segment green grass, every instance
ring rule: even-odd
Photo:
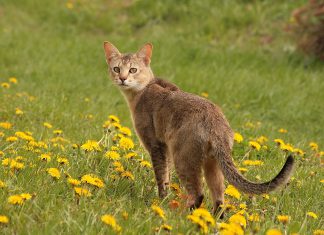
[[[324,178],[320,160],[310,149],[308,145],[311,140],[319,144],[319,151],[323,150],[324,137],[322,129],[324,125],[324,67],[321,63],[305,58],[294,49],[294,43],[284,30],[294,9],[304,4],[304,1],[251,1],[245,0],[211,1],[125,1],[83,0],[73,1],[74,9],[68,9],[65,1],[10,0],[0,2],[0,83],[7,82],[9,77],[17,77],[18,84],[6,89],[0,87],[0,122],[8,121],[15,125],[11,130],[0,129],[5,135],[0,141],[0,150],[6,154],[0,158],[25,156],[25,169],[14,175],[9,174],[6,167],[0,166],[0,179],[8,185],[0,191],[0,214],[9,216],[10,224],[0,227],[0,232],[7,234],[73,234],[103,234],[112,233],[111,229],[100,221],[102,214],[114,214],[125,234],[150,234],[161,224],[161,220],[152,214],[150,207],[157,197],[152,169],[142,169],[136,161],[122,161],[126,168],[134,173],[136,181],[119,180],[113,181],[109,178],[113,171],[112,161],[102,158],[104,152],[91,154],[70,148],[72,143],[81,145],[90,139],[98,140],[103,136],[102,125],[109,114],[116,114],[122,121],[123,125],[131,127],[131,120],[126,103],[117,88],[108,80],[102,42],[108,39],[122,51],[135,51],[146,42],[152,42],[154,46],[152,64],[155,75],[170,80],[186,91],[198,94],[207,91],[210,100],[221,106],[233,129],[245,137],[243,144],[236,144],[233,153],[236,162],[241,166],[243,156],[248,152],[248,159],[261,159],[265,164],[260,167],[250,167],[245,176],[255,181],[258,174],[262,182],[274,176],[282,165],[286,154],[275,146],[272,139],[281,138],[306,152],[305,157],[297,157],[297,168],[294,174],[295,179],[286,189],[271,194],[269,201],[260,197],[250,198],[246,195],[240,200],[248,204],[248,212],[261,214],[261,222],[248,222],[247,233],[256,228],[261,235],[269,228],[285,229],[290,233],[311,234],[316,229],[323,229],[323,184],[319,181]],[[65,138],[71,141],[63,151],[50,144],[48,149],[41,152],[52,152],[52,161],[46,164],[37,159],[38,153],[22,150],[23,140],[11,145],[4,139],[18,131],[31,131],[36,140],[48,141],[54,136],[53,129],[62,129]],[[63,175],[63,169],[76,178],[89,173],[96,174],[105,181],[105,188],[94,190],[91,198],[77,199]],[[185,218],[189,213],[186,209],[168,210],[168,202],[172,199],[181,200],[172,192],[168,197],[161,205],[167,215],[166,223],[173,226],[173,233],[191,234],[199,230]],[[263,135],[269,137],[269,151],[249,151],[248,140]],[[23,206],[15,206],[7,203],[8,196],[25,192],[36,194],[31,201],[26,201]],[[49,167],[58,167],[62,170],[61,180],[54,181],[44,170]],[[278,214],[291,215],[291,221],[285,228],[275,219]],[[69,166],[59,167],[55,161],[56,154],[66,156],[70,162]],[[149,160],[148,155],[136,145],[135,149],[139,156]],[[305,216],[308,211],[314,211],[319,218],[315,220]],[[26,96],[20,97],[16,94],[24,92],[36,98],[30,102]],[[246,128],[246,122],[261,123],[257,128]],[[43,127],[43,122],[49,122],[55,127],[50,131]],[[123,220],[121,214],[124,210],[130,214],[128,220]],[[15,115],[16,107],[24,111],[22,116]],[[286,134],[278,133],[280,127],[289,130]],[[228,211],[223,223],[235,212]],[[211,208],[208,196],[205,207]],[[228,196],[231,203],[240,203]],[[262,43],[268,38],[272,43]],[[175,174],[172,181],[178,182]],[[137,136],[132,137],[137,144]],[[93,114],[92,120],[86,117]]]

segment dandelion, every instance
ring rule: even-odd
[[[258,151],[261,149],[261,145],[257,142],[253,141],[249,141],[249,146],[250,146]]]
[[[234,135],[234,139],[237,143],[241,143],[243,140],[243,136],[239,133],[235,132]]]
[[[60,135],[64,132],[62,130],[56,129],[58,130],[54,130],[53,133],[57,135]]]
[[[68,178],[68,180],[67,180],[69,184],[74,185],[72,186],[77,186],[81,184],[81,181],[78,180],[73,178]]]
[[[165,214],[163,210],[163,209],[156,205],[152,205],[151,208],[155,214],[162,218],[164,220],[166,219]]]
[[[62,165],[68,165],[69,163],[68,159],[63,157],[58,157],[57,160],[58,163]]]
[[[209,94],[206,92],[202,92],[201,95],[203,97],[208,98]]]
[[[319,183],[324,183],[324,179],[323,179],[319,181],[321,182]]]
[[[8,224],[9,222],[9,218],[8,217],[4,215],[0,215],[0,224]]]
[[[132,140],[131,139],[126,137],[122,137],[119,141],[119,144],[120,148],[125,150],[126,148],[126,150],[134,148],[134,144]]]
[[[101,219],[102,222],[108,225],[116,232],[121,232],[122,229],[121,226],[118,225],[115,219],[112,215],[106,214],[102,216]]]
[[[119,130],[120,133],[126,135],[127,136],[131,136],[131,130],[127,127],[121,127]]]
[[[10,84],[5,82],[3,83],[1,83],[1,87],[6,88],[6,89],[10,88]]]
[[[15,205],[21,205],[27,200],[29,200],[33,197],[28,193],[23,193],[19,195],[15,195],[9,196],[8,201],[8,203]]]
[[[99,188],[103,188],[104,186],[104,184],[102,180],[95,176],[93,176],[89,174],[82,176],[81,181],[82,182],[84,182],[97,187]]]
[[[172,226],[166,224],[162,224],[160,228],[161,229],[167,231],[172,231]]]
[[[318,147],[319,148],[317,143],[313,142],[311,142],[310,141],[309,146],[313,151],[318,151]]]
[[[282,235],[281,231],[277,229],[269,229],[268,231],[267,229],[266,235]]]
[[[264,144],[264,143],[268,142],[268,138],[264,136],[259,136],[261,137],[258,137],[256,141],[260,144]]]
[[[286,215],[278,215],[277,218],[278,221],[284,224],[287,224],[289,222],[290,218],[290,216]]]
[[[6,141],[9,142],[15,142],[19,139],[18,138],[14,136],[10,136],[6,138]]]
[[[243,165],[250,166],[259,166],[264,164],[262,161],[258,160],[245,160],[244,162],[243,160]]]
[[[180,193],[181,191],[179,184],[173,183],[171,183],[170,186],[171,189],[177,193]]]
[[[78,187],[74,187],[74,190],[77,195],[82,196],[88,197],[92,196],[91,192],[88,190],[84,188]]]
[[[121,176],[124,178],[126,178],[134,181],[135,178],[133,174],[129,171],[125,171],[123,172],[122,172]]]
[[[47,168],[47,170],[46,170],[50,176],[51,175],[53,178],[58,179],[59,179],[61,175],[60,176],[60,171],[56,168]]]
[[[132,152],[125,155],[126,160],[127,159],[131,159],[136,157],[137,155],[138,154]]]
[[[4,133],[0,131],[0,139],[2,136],[3,138],[5,134]]]
[[[205,209],[203,208],[198,208],[193,211],[192,215],[198,217],[202,219],[208,224],[209,224],[214,227],[215,225],[215,221],[211,214]]]
[[[237,169],[242,173],[244,173],[248,171],[248,169],[246,168],[241,167]]]
[[[48,162],[51,161],[51,158],[49,154],[42,154],[39,156],[40,160]]]
[[[274,139],[274,142],[278,144],[279,146],[284,144],[284,141],[281,139]]]
[[[85,144],[81,145],[81,149],[85,150],[86,151],[101,151],[101,149],[98,143],[97,142],[97,141],[92,140],[88,140]]]
[[[5,188],[6,186],[5,181],[4,183],[1,179],[0,182],[0,188]]]
[[[17,108],[15,110],[15,114],[18,115],[23,115],[24,113],[21,109]]]
[[[188,215],[187,218],[188,219],[193,223],[198,225],[203,233],[207,234],[208,232],[208,227],[206,223],[200,218],[196,216],[192,215]]]
[[[114,122],[111,124],[114,128],[115,126],[115,129],[119,130],[121,127],[122,126],[118,123]]]
[[[232,234],[237,235],[244,235],[244,232],[242,228],[239,224],[235,223],[228,223],[230,224],[224,223],[219,223],[218,226],[221,235],[229,234],[232,235]]]
[[[225,194],[226,194],[237,199],[240,199],[241,194],[240,193],[233,185],[228,185],[228,186],[225,190]]]
[[[141,161],[140,165],[145,168],[145,167],[148,168],[152,168],[152,166],[150,162],[144,160],[142,161]]]
[[[17,84],[18,82],[17,78],[13,77],[10,77],[9,80],[10,83]]]
[[[280,133],[286,133],[289,132],[285,129],[281,128],[277,131]]]
[[[119,123],[120,121],[118,117],[114,115],[109,115],[108,118],[110,120],[113,122]]]
[[[294,151],[294,147],[290,144],[281,144],[280,147],[280,149],[285,151],[292,152]]]
[[[0,127],[4,129],[11,129],[12,125],[11,123],[7,122],[0,122]]]
[[[43,126],[49,129],[51,129],[53,127],[50,123],[46,122],[45,123],[44,121]]]
[[[313,235],[324,235],[324,230],[315,230],[313,233]]]
[[[260,219],[259,215],[254,213],[255,214],[250,215],[248,219],[249,219],[249,221],[259,222],[260,220]]]
[[[119,160],[120,158],[120,154],[118,152],[114,151],[108,151],[105,153],[105,157],[112,160]]]
[[[307,216],[308,216],[314,219],[318,219],[318,216],[313,212],[307,212]]]
[[[15,136],[19,137],[21,139],[28,141],[32,141],[35,139],[30,135],[29,135],[24,132],[15,132]]]
[[[229,218],[229,221],[232,225],[232,223],[239,224],[240,226],[245,228],[246,226],[246,220],[244,216],[240,214],[235,214]]]

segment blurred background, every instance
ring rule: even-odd
[[[280,128],[288,129],[287,140],[302,143],[312,141],[323,142],[324,111],[323,22],[323,1],[288,0],[284,1],[222,0],[218,1],[210,0],[149,1],[141,0],[58,0],[54,1],[34,0],[0,0],[0,82],[5,82],[10,77],[16,77],[19,82],[18,90],[36,98],[33,102],[12,100],[12,109],[18,107],[29,112],[30,119],[20,123],[21,127],[36,131],[31,123],[48,121],[64,129],[66,134],[72,138],[93,139],[100,139],[102,124],[109,114],[119,115],[126,125],[131,125],[128,109],[126,103],[117,88],[113,86],[108,78],[103,49],[103,41],[108,40],[118,47],[121,52],[134,52],[147,41],[154,44],[153,56],[151,65],[156,76],[164,78],[175,83],[185,91],[204,96],[221,106],[234,130],[248,129],[251,134],[266,134],[272,137],[276,137]],[[0,119],[5,120],[14,111],[5,107],[3,99],[0,108]]]

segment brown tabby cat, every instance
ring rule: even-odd
[[[275,178],[268,182],[259,184],[248,181],[238,172],[231,158],[231,152],[233,144],[233,132],[219,107],[205,99],[195,95],[181,91],[177,86],[166,81],[154,77],[150,64],[152,52],[152,44],[146,44],[135,54],[121,54],[115,46],[108,42],[104,42],[104,48],[109,72],[113,81],[121,90],[127,101],[132,114],[132,118],[137,133],[151,157],[158,187],[159,196],[162,198],[166,196],[169,183],[169,177],[170,163],[173,161],[177,174],[188,193],[187,205],[191,208],[199,207],[203,201],[202,184],[202,169],[204,173],[204,177],[211,192],[215,212],[224,199],[224,176],[232,184],[242,192],[254,194],[261,194],[269,192],[286,183],[289,179],[293,166],[293,157],[289,156],[283,168]]]

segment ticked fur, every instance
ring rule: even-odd
[[[160,198],[167,195],[167,187],[169,183],[169,176],[170,164],[173,162],[177,174],[189,195],[187,203],[190,208],[199,207],[203,199],[202,180],[203,174],[211,193],[215,212],[224,199],[224,177],[232,184],[240,190],[247,193],[260,194],[269,192],[286,183],[289,179],[293,166],[293,158],[289,157],[279,174],[271,181],[259,184],[251,182],[244,178],[235,167],[231,157],[233,142],[233,132],[219,107],[207,100],[195,95],[181,91],[176,85],[161,79],[155,78],[150,67],[152,44],[146,44],[135,54],[121,54],[110,42],[105,42],[104,46],[109,72],[114,83],[119,86],[126,99],[130,109],[136,131],[144,146],[151,156]]]

